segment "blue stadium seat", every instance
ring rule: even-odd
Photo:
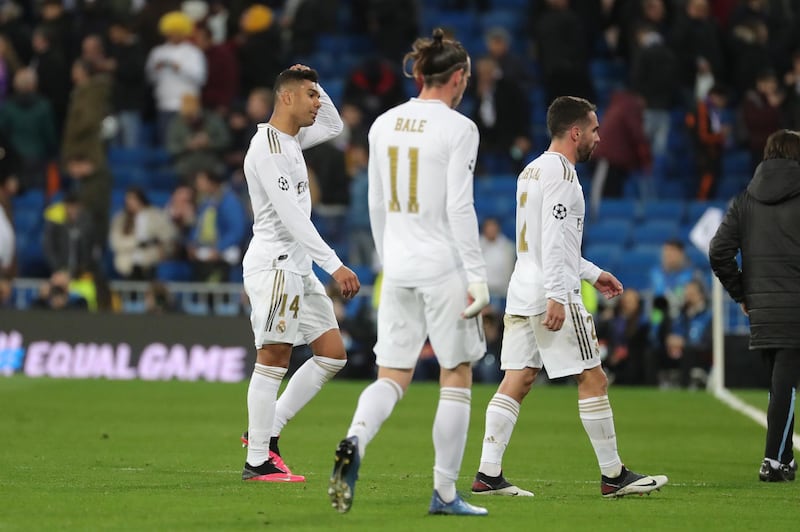
[[[458,40],[479,32],[477,16],[471,12],[465,11],[448,10],[446,11],[430,12],[425,18],[425,29],[424,34],[429,35],[435,27],[443,27],[452,30]]]
[[[479,219],[484,219],[487,217],[493,217],[501,219],[508,215],[513,215],[516,208],[514,197],[505,197],[501,195],[486,195],[488,196],[475,197],[475,205],[476,213]]]
[[[683,221],[685,217],[686,208],[686,204],[683,200],[665,199],[646,203],[642,207],[643,217],[645,221],[658,220],[670,221],[679,223]]]
[[[365,286],[373,284],[376,278],[376,274],[373,270],[371,266],[367,265],[354,265],[350,267],[358,277],[361,284]]]
[[[583,256],[588,260],[594,263],[605,270],[614,272],[617,268],[618,264],[623,253],[623,246],[618,244],[611,243],[609,244],[594,244],[586,246],[583,251]]]
[[[648,221],[633,228],[632,239],[634,245],[644,244],[645,245],[657,245],[659,246],[668,240],[678,238],[680,225],[676,222],[663,220],[656,220],[654,221]]]
[[[742,175],[750,176],[752,171],[751,164],[751,157],[749,152],[744,150],[736,150],[732,151],[727,151],[723,153],[722,164],[722,173],[724,176],[735,175]]]
[[[113,188],[118,189],[125,189],[134,186],[147,188],[148,182],[148,172],[141,167],[129,166],[115,166],[111,168]]]
[[[503,9],[496,9],[487,12],[482,15],[479,22],[483,32],[495,27],[500,27],[505,29],[513,35],[521,30],[525,22],[525,17],[513,10]]]
[[[747,182],[737,176],[724,176],[719,184],[715,195],[715,199],[720,200],[729,200],[739,195],[747,186]]]
[[[119,211],[124,207],[124,198],[127,190],[119,188],[121,189],[113,189],[111,193],[111,200],[110,211],[112,216]]]
[[[39,189],[28,189],[25,193],[15,196],[12,201],[14,209],[36,209],[41,210],[44,208],[46,201],[44,191]]]
[[[662,251],[662,246],[657,244],[635,244],[633,247],[625,251],[620,259],[622,264],[627,267],[631,267],[643,269],[648,272],[655,266],[660,263]]]
[[[156,270],[156,276],[158,280],[165,281],[182,281],[186,282],[191,280],[191,276],[192,274],[190,265],[186,262],[182,261],[164,261],[159,263]]]
[[[624,219],[611,219],[609,220],[603,220],[589,224],[585,229],[584,239],[587,245],[606,244],[612,244],[620,246],[625,246],[629,240],[633,223]]]
[[[649,272],[634,268],[629,268],[618,268],[616,272],[613,272],[626,289],[635,289],[640,291],[647,290],[650,284]]]
[[[169,200],[172,194],[168,191],[158,190],[148,190],[147,193],[148,198],[151,204],[156,207],[161,208],[165,207]]]
[[[171,162],[172,158],[171,154],[165,149],[160,147],[155,147],[148,150],[147,155],[147,165],[153,167],[158,167],[169,164]]]
[[[180,178],[173,168],[168,166],[147,171],[148,189],[151,190],[164,191],[173,192],[180,182]]]
[[[148,164],[150,152],[149,148],[133,148],[111,147],[108,151],[108,161],[110,166],[114,167],[122,165],[137,165],[144,166]]]
[[[502,196],[506,198],[515,198],[516,194],[516,188],[517,182],[515,175],[489,175],[474,179],[475,198],[482,197],[487,195]]]
[[[708,256],[707,254],[700,250],[692,244],[688,244],[685,248],[686,255],[690,262],[696,267],[704,270],[710,267]]]
[[[598,220],[603,221],[613,219],[622,219],[630,222],[639,219],[639,205],[634,199],[603,199],[599,205],[598,216]]]
[[[516,14],[521,18],[523,18],[525,11],[531,3],[530,0],[490,0],[490,5],[492,10],[501,9],[515,9],[521,11]]]
[[[330,79],[325,79],[323,85],[324,90],[327,92],[331,99],[337,107],[341,108],[345,83],[342,79],[336,78],[332,78]]]

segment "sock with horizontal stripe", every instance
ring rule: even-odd
[[[318,393],[322,386],[340,371],[346,365],[346,360],[314,355],[305,362],[293,375],[289,380],[286,387],[279,397],[276,406],[275,420],[273,426],[271,436],[275,437],[279,436],[287,422],[291,419]]]
[[[433,425],[433,439],[435,454],[434,479],[434,488],[445,503],[453,501],[457,495],[455,485],[458,478],[466,443],[470,414],[471,389],[467,388],[449,387],[441,387],[440,392],[440,397]]]
[[[396,403],[403,397],[402,387],[393,380],[386,378],[381,378],[372,383],[363,390],[359,398],[358,404],[351,423],[347,433],[347,437],[356,436],[358,440],[358,449],[360,457],[364,457],[366,446],[374,438],[383,422],[390,416]]]
[[[622,463],[617,451],[617,442],[611,406],[607,395],[578,400],[580,418],[595,452],[602,475],[612,478],[619,476],[621,472]]]
[[[247,397],[248,413],[248,434],[247,463],[253,466],[262,465],[268,458],[270,435],[274,420],[277,395],[282,380],[287,371],[287,368],[268,366],[256,363],[249,384]]]
[[[502,459],[506,448],[508,444],[519,415],[520,403],[511,397],[497,392],[490,401],[486,411],[485,428],[479,471],[487,476],[496,477],[502,473]]]

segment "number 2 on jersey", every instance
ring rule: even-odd
[[[409,213],[419,213],[419,206],[417,198],[418,174],[419,148],[413,147],[408,149],[409,169],[409,196],[407,208]],[[397,188],[399,148],[396,146],[389,146],[388,151],[390,166],[390,180],[391,196],[389,204],[389,212],[399,212],[401,211]]]

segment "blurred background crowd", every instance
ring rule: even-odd
[[[602,139],[592,161],[578,169],[591,208],[585,231],[584,256],[618,275],[628,290],[610,307],[587,288],[586,305],[595,312],[607,369],[619,383],[702,386],[710,364],[710,316],[706,293],[710,276],[706,257],[688,241],[689,232],[708,207],[720,207],[746,186],[769,134],[780,128],[800,129],[800,0],[29,0],[0,0],[0,307],[132,312],[248,313],[247,301],[241,294],[241,258],[250,236],[251,216],[241,164],[255,126],[270,117],[274,76],[296,62],[317,68],[346,125],[340,137],[306,152],[316,224],[323,236],[368,285],[380,282],[367,215],[367,131],[374,117],[418,92],[415,82],[403,76],[400,60],[415,38],[441,26],[469,49],[474,74],[459,110],[477,122],[481,137],[474,192],[494,302],[484,315],[490,352],[476,371],[481,379],[496,380],[505,290],[514,262],[514,190],[516,173],[549,144],[544,120],[548,103],[562,93],[587,97],[599,105]],[[346,303],[333,293],[341,322],[357,358],[370,359],[375,301],[366,296]],[[424,352],[420,377],[436,371],[434,353]]]

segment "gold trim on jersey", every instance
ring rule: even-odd
[[[561,163],[564,171],[563,178],[566,181],[573,182],[575,175],[566,163],[563,158],[559,157],[559,160]]]
[[[593,355],[589,339],[583,324],[577,304],[569,303],[569,309],[570,315],[572,319],[581,353],[581,360],[587,360],[593,358]]]
[[[274,154],[278,154],[282,153],[280,141],[278,136],[276,132],[270,129],[267,129],[267,134],[270,152]]]
[[[270,307],[270,313],[269,311],[266,327],[267,331],[271,330],[275,318],[284,295],[285,280],[284,271],[282,270],[275,270],[273,284]]]

